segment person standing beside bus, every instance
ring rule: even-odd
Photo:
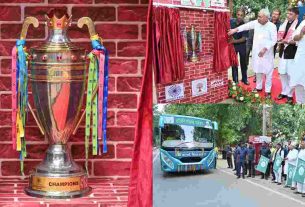
[[[260,149],[260,156],[263,156],[270,159],[271,157],[271,152],[268,146],[267,147],[267,143],[264,141]],[[270,163],[268,163],[267,169],[264,175],[264,173],[261,174],[261,179],[264,179],[264,177],[267,181],[269,176],[270,170]]]
[[[237,169],[237,152],[240,146],[238,145],[236,145],[233,151],[233,155],[234,161],[233,160],[234,164],[234,168],[233,171],[236,171]]]
[[[296,163],[298,155],[298,151],[299,150],[295,149],[295,145],[291,143],[290,143],[289,147],[289,151],[288,154],[285,159],[284,174],[288,175],[288,165],[290,164],[294,166],[296,166]],[[286,182],[285,187],[292,187],[287,184],[288,180],[288,179],[286,179]]]
[[[245,144],[241,143],[238,145],[240,146],[237,150],[237,178],[239,179],[241,176],[241,169],[242,171],[242,176],[243,180],[245,177],[246,167],[246,163],[247,149]]]
[[[270,165],[269,168],[270,166],[270,171],[272,175],[272,181],[275,181],[275,175],[273,169],[273,160],[275,155],[276,149],[272,143],[270,143],[269,146],[271,153]]]
[[[282,162],[280,166],[277,170],[273,169],[275,176],[275,181],[272,182],[279,184],[277,185],[281,185],[282,181]],[[281,144],[279,142],[276,146],[276,150],[275,155],[273,161],[274,164],[276,161],[277,156],[281,157],[283,161],[284,159],[284,149],[283,149]]]
[[[228,168],[233,168],[232,159],[232,149],[228,144],[225,149],[227,162],[228,166]]]
[[[247,162],[248,168],[248,176],[246,177],[250,177],[254,178],[255,176],[255,166],[254,168],[255,162],[255,148],[253,147],[253,143],[251,142],[250,141],[249,146],[247,150],[247,156],[248,164]]]

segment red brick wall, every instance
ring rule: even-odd
[[[139,94],[145,50],[145,28],[148,0],[24,0],[2,0],[0,4],[0,117],[0,177],[20,176],[18,153],[12,149],[11,134],[11,80],[10,76],[11,68],[11,50],[20,34],[21,25],[24,18],[30,15],[38,18],[41,24],[37,30],[30,26],[27,38],[27,48],[42,42],[47,38],[47,28],[43,23],[44,19],[43,15],[54,7],[64,7],[73,17],[73,24],[68,34],[72,41],[90,50],[91,45],[86,28],[81,30],[76,27],[76,22],[80,17],[89,16],[95,21],[97,31],[105,41],[105,45],[110,52],[109,108],[108,113],[108,153],[101,156],[90,156],[89,165],[90,177],[128,177],[130,166],[136,116],[136,110]],[[26,133],[28,157],[25,162],[25,170],[26,174],[43,158],[48,142],[40,133],[29,112],[29,116]],[[84,120],[76,136],[71,136],[70,143],[73,157],[79,163],[84,164]],[[33,97],[30,95],[31,103]]]
[[[157,86],[158,90],[158,103],[166,103],[165,96],[165,86],[183,82],[185,89],[184,94],[184,98],[176,101],[172,101],[171,103],[175,102],[178,103],[215,103],[224,100],[228,97],[228,83],[227,79],[228,75],[226,71],[219,73],[214,72],[213,67],[214,38],[214,11],[205,11],[192,9],[188,9],[180,8],[181,28],[184,28],[185,26],[196,25],[196,30],[201,32],[202,36],[202,42],[203,44],[202,53],[199,54],[200,60],[199,62],[195,63],[185,61],[185,77],[183,80],[174,82],[170,84],[162,85],[160,84]],[[191,82],[194,80],[201,79],[202,78],[207,78],[208,83],[208,93],[196,97],[192,97],[192,87]],[[212,80],[224,79],[224,85],[219,87],[213,88],[209,87]],[[162,0],[162,3],[171,3],[171,0]],[[178,1],[174,0],[174,4],[178,4]],[[154,2],[158,2],[157,0]]]

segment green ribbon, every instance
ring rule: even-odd
[[[95,96],[92,102],[93,90],[97,87],[98,83],[97,78],[98,80],[98,62],[97,58],[94,54],[90,53],[88,56],[90,60],[89,67],[88,82],[87,87],[86,108],[86,122],[85,127],[86,125],[85,132],[85,151],[86,161],[85,165],[87,173],[88,173],[88,164],[89,148],[90,130],[92,130],[92,138],[93,154],[97,154],[97,128],[98,115],[97,110],[98,103],[97,105],[98,98],[99,97]]]

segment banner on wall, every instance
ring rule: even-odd
[[[181,0],[181,5],[188,6],[194,6],[207,8],[211,6],[210,4],[210,0]]]
[[[200,79],[192,81],[192,96],[194,97],[202,95],[207,93],[207,78],[202,78],[204,79]]]
[[[170,85],[165,87],[165,97],[167,102],[169,101],[178,100],[184,98],[184,85],[183,83],[179,83],[179,84]]]
[[[211,0],[211,6],[216,7],[225,7],[225,1],[223,0]]]
[[[213,88],[216,88],[224,85],[224,80],[222,79],[215,79],[217,80],[212,80],[210,85],[212,89]]]

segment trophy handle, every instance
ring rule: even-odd
[[[87,25],[89,31],[90,37],[90,38],[94,37],[98,37],[98,34],[96,33],[94,24],[91,18],[87,17],[83,17],[78,20],[77,25],[80,29],[81,28],[85,25]],[[86,111],[83,111],[78,122],[77,123],[75,128],[72,134],[75,135],[84,117],[85,117]],[[94,90],[92,95],[92,99],[91,100],[93,101],[96,95],[98,90],[98,85]]]
[[[92,37],[98,34],[96,33],[95,28],[93,21],[92,22],[91,18],[87,17],[83,17],[79,19],[77,23],[77,25],[80,29],[81,28],[85,25],[87,25],[89,31],[90,37]]]
[[[26,17],[23,23],[22,30],[21,29],[20,39],[25,39],[27,34],[28,28],[32,23],[33,25],[36,29],[39,25],[39,22],[37,18],[33,17]]]
[[[27,34],[29,26],[32,24],[36,28],[39,26],[39,22],[37,18],[33,17],[26,17],[23,23],[21,32],[20,36],[20,40],[26,39]],[[27,104],[30,111],[33,116],[36,123],[39,128],[43,136],[45,133],[41,125],[38,120],[38,119],[33,110],[32,107],[29,102]]]

